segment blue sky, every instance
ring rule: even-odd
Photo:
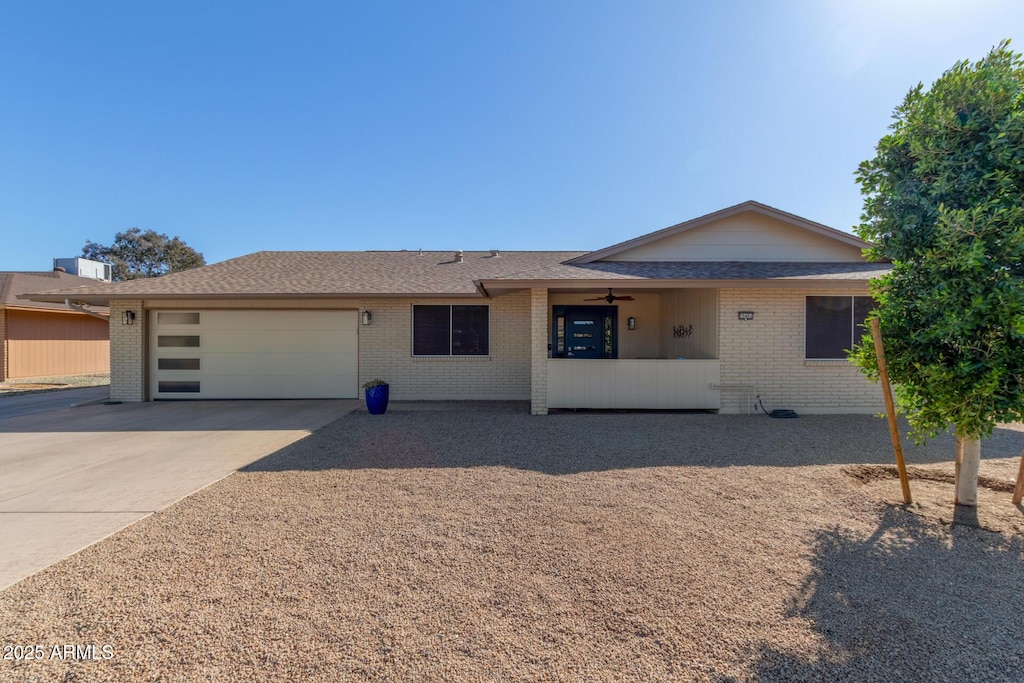
[[[78,256],[86,239],[109,244],[116,232],[133,226],[179,236],[214,262],[259,250],[464,249],[596,249],[752,198],[846,231],[858,221],[862,201],[852,173],[886,131],[892,110],[917,81],[929,83],[959,59],[977,60],[1004,37],[1024,50],[1024,3],[1015,0],[867,0],[844,2],[821,0],[682,2],[581,0],[432,2],[40,2],[0,3],[0,270],[47,270],[55,257]]]

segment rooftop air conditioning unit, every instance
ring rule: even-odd
[[[111,265],[105,263],[78,257],[80,258],[54,258],[54,269],[62,268],[65,272],[82,277],[91,278],[108,282],[112,281]]]

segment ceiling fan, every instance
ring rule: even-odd
[[[603,300],[610,304],[617,300],[628,301],[634,300],[634,297],[626,295],[624,296],[617,296],[612,293],[612,288],[608,288],[608,294],[605,296],[588,299],[584,299],[584,301],[594,301]]]

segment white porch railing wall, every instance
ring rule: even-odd
[[[710,386],[720,384],[720,360],[678,359],[547,359],[547,408],[641,409],[718,409],[720,405],[720,391]]]

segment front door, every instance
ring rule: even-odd
[[[570,306],[565,308],[565,346],[567,358],[590,359],[614,358],[613,339],[614,316],[611,307],[597,306]]]

